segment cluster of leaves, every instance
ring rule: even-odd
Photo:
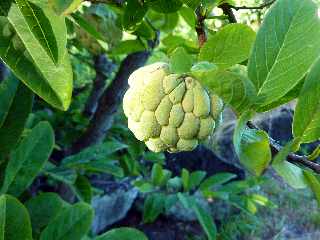
[[[0,84],[0,171],[1,188],[0,206],[0,237],[7,239],[86,239],[93,217],[93,210],[89,204],[94,193],[88,178],[91,174],[111,174],[117,179],[127,176],[145,176],[133,183],[141,192],[147,194],[143,212],[143,222],[150,223],[177,203],[193,210],[209,239],[215,239],[217,234],[213,220],[197,202],[194,193],[198,191],[206,198],[222,199],[246,212],[255,213],[257,204],[268,205],[268,200],[259,195],[244,193],[257,184],[253,179],[229,182],[236,176],[226,173],[206,177],[206,173],[201,171],[191,172],[184,169],[180,176],[174,176],[159,163],[155,163],[151,170],[138,160],[150,158],[157,161],[162,158],[145,152],[144,145],[138,144],[121,124],[115,124],[108,139],[101,144],[86,149],[75,155],[66,157],[58,164],[48,161],[55,146],[54,131],[48,122],[35,120],[30,117],[35,94],[57,109],[66,110],[70,107],[73,84],[73,72],[68,52],[86,50],[91,55],[106,54],[116,62],[120,62],[126,55],[134,52],[150,50],[150,41],[157,38],[160,30],[160,46],[154,50],[149,62],[162,61],[170,63],[171,71],[178,74],[189,74],[198,79],[207,88],[221,97],[240,117],[233,139],[236,152],[242,164],[252,173],[259,176],[270,166],[294,188],[311,187],[320,203],[320,184],[318,174],[285,160],[290,153],[298,151],[301,144],[316,141],[320,138],[318,98],[319,85],[320,23],[317,5],[311,0],[277,0],[267,14],[257,34],[248,25],[237,23],[227,24],[226,16],[215,14],[213,10],[222,4],[236,4],[232,1],[211,0],[151,0],[105,1],[109,4],[98,4],[86,5],[80,0],[3,0],[0,4],[0,57],[14,74]],[[294,99],[298,99],[293,125],[293,139],[272,159],[269,136],[263,130],[251,129],[246,125],[256,114],[275,108]],[[32,197],[27,195],[25,191],[39,175],[66,185],[80,202],[72,205],[61,199],[57,194],[45,193]],[[133,238],[146,239],[144,235],[136,230],[123,228],[113,230],[95,238],[100,240]],[[207,41],[199,46],[196,30],[200,27],[207,27]],[[224,26],[218,29],[210,27],[210,23],[216,19],[223,22]],[[320,154],[317,150],[308,159],[313,160]],[[204,26],[199,26],[199,19],[204,19]]]
[[[258,205],[273,207],[273,204],[268,199],[261,195],[257,194],[247,194],[247,192],[255,188],[262,183],[263,179],[250,178],[246,180],[233,180],[238,176],[230,173],[219,173],[206,178],[206,172],[202,171],[189,172],[187,169],[182,169],[181,176],[172,177],[172,173],[164,168],[158,162],[152,166],[151,176],[142,180],[135,180],[134,185],[143,193],[148,193],[144,203],[143,214],[143,222],[148,223],[155,221],[159,215],[169,213],[173,206],[181,205],[185,209],[191,209],[194,213],[207,236],[211,240],[217,238],[217,230],[210,213],[202,207],[195,193],[198,192],[206,199],[222,200],[248,214],[252,215],[256,213]]]

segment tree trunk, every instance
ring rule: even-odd
[[[73,154],[77,153],[83,149],[92,145],[102,142],[107,132],[111,128],[113,121],[113,117],[116,112],[121,104],[124,94],[128,87],[128,79],[132,72],[145,64],[151,53],[150,51],[144,51],[130,54],[123,60],[117,73],[115,78],[111,84],[105,91],[101,97],[99,101],[97,109],[93,116],[90,123],[88,127],[84,133],[73,145],[70,150],[69,154]]]
[[[103,93],[105,86],[106,80],[111,74],[114,68],[114,64],[110,61],[107,59],[105,55],[99,55],[94,57],[94,65],[96,73],[96,77],[95,77],[92,90],[89,96],[85,106],[83,114],[88,117],[90,117],[93,115],[97,108],[99,99]]]

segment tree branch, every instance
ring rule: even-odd
[[[102,3],[115,5],[121,7],[124,3],[126,1],[122,0],[87,0],[87,1],[95,4]]]
[[[224,3],[218,6],[223,10],[223,13],[227,16],[230,23],[237,23],[236,17],[235,16],[232,10],[231,5],[227,3]]]
[[[253,10],[257,10],[262,9],[268,7],[273,4],[276,0],[272,0],[270,1],[265,3],[258,6],[251,6],[253,7],[247,6],[234,6],[230,5],[230,8],[237,10],[235,11],[242,10],[246,9],[251,10],[249,9]]]
[[[105,86],[106,80],[111,74],[114,68],[114,64],[110,61],[108,60],[104,54],[94,56],[94,67],[96,74],[93,84],[93,87],[86,103],[83,114],[88,117],[91,117],[94,113],[95,112],[100,98],[103,93]]]
[[[197,33],[199,45],[200,49],[207,40],[207,36],[205,28],[205,24],[204,22],[206,18],[207,17],[202,14],[202,9],[200,5],[196,10],[195,12],[197,17],[197,21],[195,29]]]
[[[301,165],[310,169],[319,174],[320,174],[320,164],[310,161],[307,156],[302,156],[292,153],[290,153],[287,157],[287,161],[294,164],[299,165]],[[270,145],[273,155],[276,155],[283,147],[279,144],[274,139],[269,136]],[[248,127],[252,129],[260,130],[257,126],[250,121],[247,124]]]

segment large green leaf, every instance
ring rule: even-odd
[[[93,209],[88,204],[81,202],[69,207],[56,216],[43,231],[40,236],[40,240],[78,240],[85,236],[89,230],[93,219]]]
[[[311,142],[319,139],[320,135],[320,110],[319,108],[320,104],[320,100],[319,96],[320,88],[319,80],[320,76],[320,58],[313,66],[305,81],[304,85],[300,93],[298,103],[295,112],[293,124],[293,133],[295,137],[300,137],[302,142]]]
[[[18,87],[17,87],[10,105],[10,107],[7,112],[4,120],[2,125],[2,127],[0,123],[0,155],[4,155],[8,154],[11,150],[15,148],[20,138],[22,133],[29,114],[32,108],[33,99],[33,95],[31,91],[21,83],[18,82]],[[16,84],[17,80],[14,76],[8,80],[13,82],[10,84]]]
[[[127,4],[124,10],[123,18],[122,23],[124,29],[129,30],[133,30],[137,27],[135,26],[142,21],[148,9],[148,6],[143,1],[137,0],[129,0],[131,1],[127,1]]]
[[[71,101],[72,83],[73,75],[66,48],[66,28],[64,18],[57,16],[50,7],[40,8],[36,5],[25,0],[18,0],[19,6],[13,4],[8,15],[8,21],[5,17],[0,17],[0,28],[5,30],[0,33],[0,56],[17,77],[47,102],[56,107],[65,110],[67,109]]]
[[[52,219],[55,218],[63,207],[64,203],[62,199],[55,193],[43,193],[33,198],[32,198],[25,203],[25,205],[29,212],[31,220],[33,232],[34,235],[39,235],[42,229],[47,226]]]
[[[170,71],[177,74],[182,74],[190,71],[191,68],[193,63],[193,57],[189,54],[187,52],[183,47],[177,47],[172,53],[170,61]]]
[[[307,183],[313,192],[317,200],[318,204],[319,207],[320,205],[320,184],[319,179],[317,175],[309,171],[305,171],[303,172]]]
[[[140,240],[148,240],[144,233],[143,233],[136,229],[124,227],[120,228],[116,228],[109,231],[102,235],[94,239],[97,240],[133,240],[131,239]]]
[[[42,122],[32,129],[32,130],[21,142],[17,148],[10,155],[10,159],[8,164],[6,168],[5,175],[4,183],[1,190],[2,193],[9,193],[18,196],[29,186],[37,175],[41,170],[48,159],[53,149],[54,143],[54,135],[53,130],[49,124],[50,123]]]
[[[256,175],[261,175],[266,168],[269,164],[271,160],[271,150],[269,144],[269,139],[267,133],[261,130],[249,129],[246,125],[247,121],[252,117],[253,113],[249,111],[243,114],[240,118],[237,126],[235,130],[233,139],[235,150],[240,160],[241,164],[245,166],[250,172]]]
[[[31,224],[28,212],[26,208],[15,198],[9,195],[2,195],[0,198],[0,236],[0,240],[32,240],[32,233]]]
[[[231,66],[244,61],[249,57],[250,50],[254,42],[255,38],[255,32],[251,28],[246,25],[242,24],[228,24],[215,34],[211,36],[208,40],[203,46],[200,51],[199,58],[200,61],[206,61],[211,62],[215,64],[221,69],[225,69]]]
[[[249,108],[252,104],[252,103],[256,96],[255,90],[253,85],[249,79],[245,76],[240,73],[233,72],[229,71],[213,71],[203,74],[203,76],[200,80],[207,88],[217,95],[223,99],[224,103],[229,104],[237,113],[241,113]]]
[[[272,164],[273,169],[277,172],[278,175],[282,177],[285,181],[287,183],[292,187],[297,189],[304,188],[306,187],[306,183],[305,178],[303,172],[303,170],[297,166],[291,163],[286,161],[286,159],[288,155],[292,150],[294,146],[294,141],[288,143],[285,147],[281,149],[277,155],[275,157]]]
[[[303,77],[307,72],[312,64],[319,55],[320,51],[320,21],[318,15],[318,6],[311,0],[278,0],[269,11],[257,35],[256,41],[249,60],[248,68],[249,76],[258,90],[259,105],[265,105],[277,100],[291,90]]]

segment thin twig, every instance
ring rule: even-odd
[[[227,16],[230,23],[237,23],[237,20],[233,12],[230,4],[226,3],[222,4],[218,6],[223,10],[224,15],[226,15]]]
[[[315,172],[320,174],[320,164],[310,161],[307,156],[302,156],[292,153],[290,153],[287,157],[287,161],[294,164],[299,165],[301,165],[310,169],[314,171]],[[276,140],[275,140],[269,136],[270,145],[272,152],[274,155],[278,153],[283,147],[279,144],[278,144]],[[247,124],[248,127],[252,129],[256,129],[259,130],[259,128],[254,124],[250,121]]]
[[[120,7],[124,4],[124,0],[87,0],[87,1],[95,4],[102,3],[115,5]]]
[[[251,10],[249,9],[253,10],[257,10],[262,9],[268,7],[273,4],[276,0],[272,0],[270,1],[265,3],[258,6],[236,6],[230,5],[231,8],[237,10],[235,11],[242,10],[246,9]]]
[[[205,22],[206,16],[202,14],[202,8],[200,5],[196,10],[195,12],[197,17],[197,21],[195,29],[197,33],[199,45],[200,47],[200,49],[207,40],[207,36],[205,26]]]

